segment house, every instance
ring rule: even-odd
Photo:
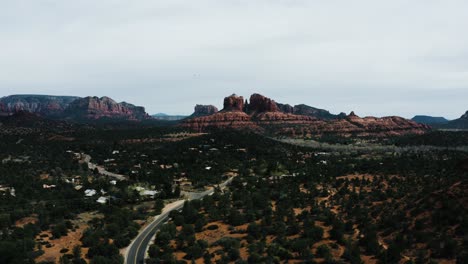
[[[78,191],[82,189],[84,187],[81,185],[77,185],[73,188]]]
[[[56,188],[56,185],[51,185],[43,184],[43,189],[49,189]]]
[[[159,193],[158,191],[150,190],[145,190],[139,194],[141,195],[139,196],[149,196],[150,198],[154,198],[156,194],[157,195]]]
[[[12,196],[17,196],[15,195],[15,191],[14,187],[4,186],[5,185],[0,185],[0,193],[3,193],[3,195],[7,195],[5,194],[8,193]]]
[[[101,204],[105,204],[107,203],[109,199],[106,197],[102,196],[97,199],[99,200],[96,200],[96,202]]]
[[[116,185],[117,181],[116,180],[112,180],[111,179],[110,184],[115,185]]]
[[[88,189],[84,191],[85,195],[85,196],[90,197],[91,197],[97,194],[96,190],[92,189]]]

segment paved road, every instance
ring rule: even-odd
[[[128,180],[128,177],[124,175],[113,173],[108,171],[103,167],[90,162],[91,158],[91,156],[87,154],[81,154],[82,156],[82,161],[86,163],[87,163],[89,169],[92,170],[97,169],[99,173],[99,174],[107,176],[112,177],[120,181]]]
[[[181,210],[185,201],[181,200],[174,205],[168,209],[165,209],[161,215],[155,217],[155,218],[148,226],[144,228],[132,242],[128,248],[127,253],[125,257],[125,264],[139,264],[144,263],[145,255],[152,237],[153,237],[157,230],[165,223],[169,216],[169,213],[174,210]],[[193,200],[200,199],[207,195],[214,193],[214,188],[200,193],[186,193],[188,200]],[[232,182],[233,177],[232,177],[218,186],[221,188],[223,188]]]

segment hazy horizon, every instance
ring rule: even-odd
[[[168,1],[97,1],[86,0],[73,2],[52,0],[44,1],[23,0],[1,3],[0,17],[0,96],[15,94],[38,94],[92,96],[108,96],[116,100],[144,106],[149,114],[164,113],[178,115],[192,113],[195,104],[212,104],[221,109],[223,98],[233,93],[248,97],[253,93],[260,93],[280,103],[305,104],[335,113],[355,111],[359,116],[382,116],[397,115],[410,118],[416,115],[442,116],[451,119],[458,118],[468,110],[468,37],[465,33],[468,23],[468,3],[464,1],[357,1],[336,1],[316,2],[300,0],[218,1],[203,0],[197,1],[172,0]]]

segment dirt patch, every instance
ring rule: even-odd
[[[103,216],[94,212],[87,212],[78,215],[76,219],[71,221],[74,227],[79,227],[74,230],[69,230],[66,236],[63,236],[57,239],[52,239],[52,235],[50,230],[44,231],[39,234],[36,238],[37,244],[46,242],[50,243],[51,247],[47,248],[44,244],[42,247],[44,254],[40,256],[36,259],[36,262],[40,262],[42,261],[58,263],[61,256],[65,254],[72,254],[74,246],[83,246],[80,240],[82,236],[84,231],[89,227],[88,222],[95,218],[102,218]],[[88,251],[88,248],[81,248],[82,258],[86,260],[89,264],[89,260],[85,258]],[[68,251],[64,253],[59,252],[64,249],[68,249]]]
[[[22,218],[16,221],[15,224],[16,227],[21,227],[22,229],[25,225],[30,224],[36,224],[38,221],[37,215],[33,215],[31,216]]]
[[[217,222],[213,222],[206,226],[205,226],[203,231],[198,233],[196,233],[196,239],[199,240],[203,240],[207,241],[209,245],[210,245],[215,242],[224,237],[241,238],[242,238],[246,235],[242,234],[231,234],[231,232],[229,229],[230,225],[228,225],[222,222],[218,221]],[[217,225],[218,227],[217,229],[213,230],[208,230],[206,227],[210,225]]]

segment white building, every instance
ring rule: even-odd
[[[108,202],[108,198],[103,196],[102,196],[97,199],[99,200],[96,200],[96,202],[102,204],[106,204]]]
[[[85,195],[85,196],[90,197],[91,197],[97,194],[96,190],[92,189],[88,189],[84,191]]]

